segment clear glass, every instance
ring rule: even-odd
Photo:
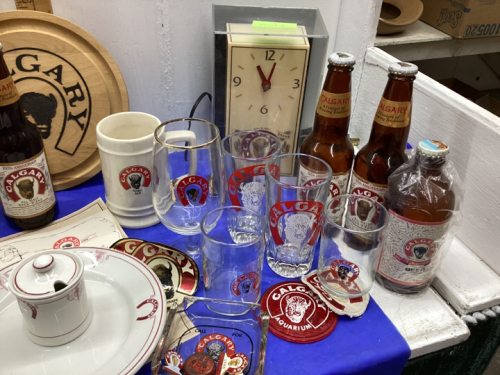
[[[174,362],[168,363],[165,357],[168,351],[174,350],[185,360],[193,353],[200,351],[210,354],[217,365],[221,353],[231,354],[237,347],[237,352],[245,354],[250,362],[243,374],[263,375],[264,371],[269,322],[269,314],[261,309],[260,304],[241,302],[216,300],[187,296],[179,307],[175,306],[169,310],[166,326],[158,345],[151,363],[151,374],[170,374],[180,372]],[[217,303],[236,307],[247,312],[243,315],[230,317],[218,314],[210,310],[206,306]],[[193,325],[182,324],[187,320]]]
[[[215,125],[207,121],[200,119],[183,118],[168,121],[158,126],[155,132],[155,138],[153,150],[153,204],[160,221],[169,229],[177,233],[188,236],[185,242],[176,242],[173,246],[193,256],[200,253],[199,244],[200,224],[203,217],[210,211],[224,205],[224,187],[223,183],[221,145],[219,131]]]
[[[330,166],[321,159],[308,155],[298,153],[275,156],[266,163],[266,208],[268,223],[266,227],[267,251],[267,262],[271,269],[280,276],[291,278],[299,277],[309,271],[314,257],[314,248],[324,221],[324,209],[332,174]],[[304,168],[312,168],[319,177],[315,180],[304,179]],[[288,174],[280,173],[281,169],[292,171]]]
[[[388,222],[388,213],[384,206],[372,199],[356,195],[347,194],[338,196],[333,199],[327,208],[334,212],[343,210],[342,223],[338,224],[327,218],[322,229],[319,260],[318,265],[318,278],[325,289],[334,295],[344,298],[354,298],[362,296],[370,291],[375,277],[375,264],[379,257],[382,246],[382,234]],[[351,222],[348,230],[346,221],[354,216],[360,219],[355,221],[361,223],[361,226]]]
[[[248,209],[235,206],[229,206],[213,210],[204,217],[201,224],[203,239],[202,253],[203,257],[203,273],[205,297],[215,299],[250,302],[256,302],[260,299],[263,261],[265,246],[264,232],[266,220],[260,215]],[[228,315],[238,315],[246,312],[241,306],[213,303],[207,306],[215,312]]]
[[[222,140],[222,145],[223,159],[226,183],[226,204],[243,207],[250,209],[257,212],[262,216],[266,216],[265,191],[265,162],[270,158],[276,155],[280,154],[282,145],[278,137],[268,132],[254,131],[242,131],[231,134]]]

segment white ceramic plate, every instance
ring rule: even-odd
[[[74,248],[67,251],[79,254],[84,262],[85,268],[84,278],[93,310],[93,319],[88,329],[79,337],[70,343],[56,347],[48,347],[38,346],[29,339],[24,329],[22,316],[15,298],[7,289],[8,277],[14,266],[0,270],[0,354],[1,372],[11,374],[45,374],[49,375],[64,374],[133,374],[145,363],[154,350],[164,328],[166,313],[166,301],[162,286],[152,270],[139,260],[122,252],[108,249],[92,248]]]

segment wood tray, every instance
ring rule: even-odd
[[[0,12],[0,42],[3,46],[6,62],[11,71],[29,119],[37,124],[42,133],[51,174],[55,190],[63,190],[84,182],[99,172],[101,168],[99,155],[96,142],[96,125],[103,118],[111,114],[129,110],[128,95],[124,80],[118,67],[107,50],[90,34],[78,26],[66,20],[48,13],[27,11]]]

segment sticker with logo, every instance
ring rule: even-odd
[[[136,165],[125,168],[120,172],[119,176],[122,187],[126,190],[132,189],[135,194],[141,194],[143,189],[150,186],[151,180],[151,173],[149,169],[142,166]]]
[[[0,198],[6,215],[15,218],[28,218],[37,216],[48,211],[54,206],[56,201],[53,188],[50,179],[45,178],[49,175],[45,154],[42,150],[39,154],[32,158],[18,163],[6,164],[0,164]]]
[[[275,135],[268,131],[262,130],[259,132],[255,132],[247,133],[241,141],[236,141],[235,146],[236,151],[244,157],[249,158],[264,158],[269,157],[275,153],[278,149],[278,142],[275,138],[271,136],[267,136],[265,133],[272,135]],[[236,143],[241,142],[241,144]]]
[[[316,114],[329,118],[344,118],[350,116],[351,112],[351,92],[344,93],[340,94],[332,93],[323,90],[320,96],[316,110]]]
[[[207,180],[203,177],[195,175],[191,175],[183,178],[178,181],[176,190],[177,196],[179,200],[183,206],[187,206],[191,204],[195,204],[203,205],[206,201],[209,194],[209,184]]]
[[[236,296],[247,294],[251,292],[255,292],[259,286],[258,281],[258,274],[254,272],[248,273],[241,276],[234,280],[231,285],[231,289],[232,293]]]
[[[220,356],[223,352],[230,356],[235,354],[236,347],[234,341],[230,338],[222,334],[215,333],[204,336],[198,343],[196,347],[196,351],[197,353],[201,352],[208,353],[212,358],[217,365]]]
[[[168,350],[165,354],[165,361],[166,365],[161,368],[169,374],[176,375],[181,375],[181,371],[184,365],[184,361],[180,354],[177,352],[173,350]]]
[[[300,247],[306,239],[308,245],[314,245],[319,235],[323,218],[323,206],[321,203],[312,201],[285,201],[277,203],[271,207],[269,214],[269,228],[274,241],[277,246],[283,245],[286,241]],[[284,230],[279,229],[283,223]],[[285,218],[280,223],[281,217]],[[283,232],[284,238],[282,236],[280,232]]]
[[[140,240],[142,239],[130,238],[124,238],[126,239],[121,239],[117,241],[110,246],[111,249],[113,249],[124,252],[131,255],[136,248],[137,246],[146,241]]]
[[[248,357],[243,353],[236,353],[232,355],[229,355],[223,352],[219,358],[219,362],[217,368],[216,375],[224,375],[228,373],[231,374],[242,374],[248,365],[249,361]]]
[[[380,103],[375,115],[374,121],[382,125],[387,127],[400,128],[406,127],[410,124],[411,110],[411,102],[399,102],[388,100],[382,97]]]
[[[187,255],[176,249],[166,245],[149,242],[143,242],[135,248],[131,255],[137,258],[148,265],[153,270],[160,280],[164,288],[168,303],[175,301],[180,304],[184,295],[193,295],[198,287],[199,277],[199,271],[195,261]]]
[[[378,265],[377,270],[381,275],[396,283],[409,286],[417,286],[430,282],[437,269],[437,260],[440,248],[444,242],[449,225],[449,220],[435,223],[421,222],[408,219],[389,209],[389,221],[383,237],[385,237]]]
[[[262,206],[265,206],[264,196],[265,192],[264,179],[261,181],[256,180],[255,177],[260,176],[265,176],[265,164],[260,164],[239,169],[231,175],[228,181],[228,191],[230,200],[233,205],[248,208],[258,212]],[[274,165],[270,165],[270,173],[274,178],[279,179],[279,166],[272,164]],[[241,198],[238,197],[241,193]]]
[[[359,275],[359,267],[353,263],[342,259],[337,259],[332,261],[330,266],[330,270],[333,276],[344,281],[354,281]]]
[[[308,286],[301,282],[297,281],[285,281],[269,288],[264,294],[261,300],[262,309],[270,313],[270,321],[269,330],[277,336],[288,341],[300,343],[309,343],[321,340],[329,335],[333,330],[337,324],[338,316],[332,311],[328,307]]]
[[[81,242],[78,238],[72,236],[68,236],[61,239],[55,242],[53,246],[54,249],[62,249],[74,247],[79,247]]]
[[[369,300],[369,294],[367,293],[361,297],[347,298],[339,297],[329,292],[324,288],[319,279],[317,269],[309,274],[302,276],[301,280],[313,290],[327,305],[334,312],[340,315],[347,315],[351,317],[356,317],[362,315],[366,310]],[[329,285],[333,289],[339,291],[343,291],[347,288],[333,278],[330,270],[327,268],[322,271],[322,277]]]

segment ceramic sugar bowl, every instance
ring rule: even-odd
[[[23,260],[15,267],[9,278],[9,288],[17,300],[24,319],[24,324],[29,338],[37,344],[45,346],[55,346],[64,344],[80,336],[88,327],[92,318],[92,310],[89,303],[83,276],[84,270],[84,264],[78,255],[69,252],[53,250],[40,253]]]

